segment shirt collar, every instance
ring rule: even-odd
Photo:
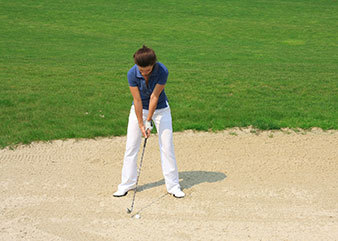
[[[157,76],[159,74],[159,70],[158,72],[159,68],[158,63],[155,63],[153,70],[150,76],[153,77],[153,76]],[[140,78],[144,78],[140,72],[136,64],[136,77]]]

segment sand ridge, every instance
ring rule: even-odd
[[[122,162],[126,138],[122,137],[56,141],[19,146],[13,150],[7,148],[0,151],[1,174],[0,179],[1,194],[0,199],[0,240],[338,240],[338,130],[323,131],[317,128],[310,131],[284,129],[280,131],[260,131],[249,128],[235,128],[215,133],[187,131],[174,134],[175,151],[178,163],[181,185],[186,193],[185,199],[176,199],[166,193],[161,169],[157,135],[152,135],[147,144],[134,211],[142,215],[140,219],[131,218],[125,211],[131,205],[132,193],[122,198],[114,198],[112,195],[120,181]]]

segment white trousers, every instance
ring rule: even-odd
[[[169,106],[165,108],[155,110],[152,118],[157,130],[159,139],[159,145],[161,156],[161,160],[162,170],[167,190],[169,193],[173,193],[178,189],[180,189],[177,164],[174,151],[172,125],[172,120]],[[136,188],[137,174],[137,158],[141,143],[142,138],[142,134],[138,124],[137,116],[135,112],[134,105],[132,105],[129,116],[126,147],[122,171],[122,180],[118,187],[118,190],[123,192]],[[143,120],[145,121],[148,115],[148,110],[143,109]]]

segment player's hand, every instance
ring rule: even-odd
[[[146,119],[145,124],[145,130],[147,137],[146,135],[147,139],[149,137],[151,132],[153,128],[153,123],[151,119],[151,121],[147,121]]]
[[[148,138],[148,134],[144,126],[141,126],[140,129],[142,133],[142,135],[146,138]],[[150,133],[149,134],[150,136]]]

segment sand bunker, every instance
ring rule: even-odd
[[[140,214],[140,219],[131,218],[126,212],[126,208],[131,206],[132,192],[122,198],[114,198],[112,195],[120,181],[123,154],[126,141],[125,137],[102,138],[94,140],[77,140],[55,141],[48,143],[34,143],[28,146],[21,146],[14,150],[0,150],[1,173],[0,178],[1,195],[0,202],[0,240],[82,240],[272,240],[338,240],[338,132],[315,130],[306,133],[287,130],[274,132],[268,131],[259,133],[251,129],[234,129],[216,133],[192,132],[174,133],[174,141],[180,176],[180,182],[186,194],[185,199],[176,199],[166,193],[161,170],[157,136],[153,135],[148,142],[144,157],[142,171],[139,183],[140,189],[136,196],[134,212]]]

